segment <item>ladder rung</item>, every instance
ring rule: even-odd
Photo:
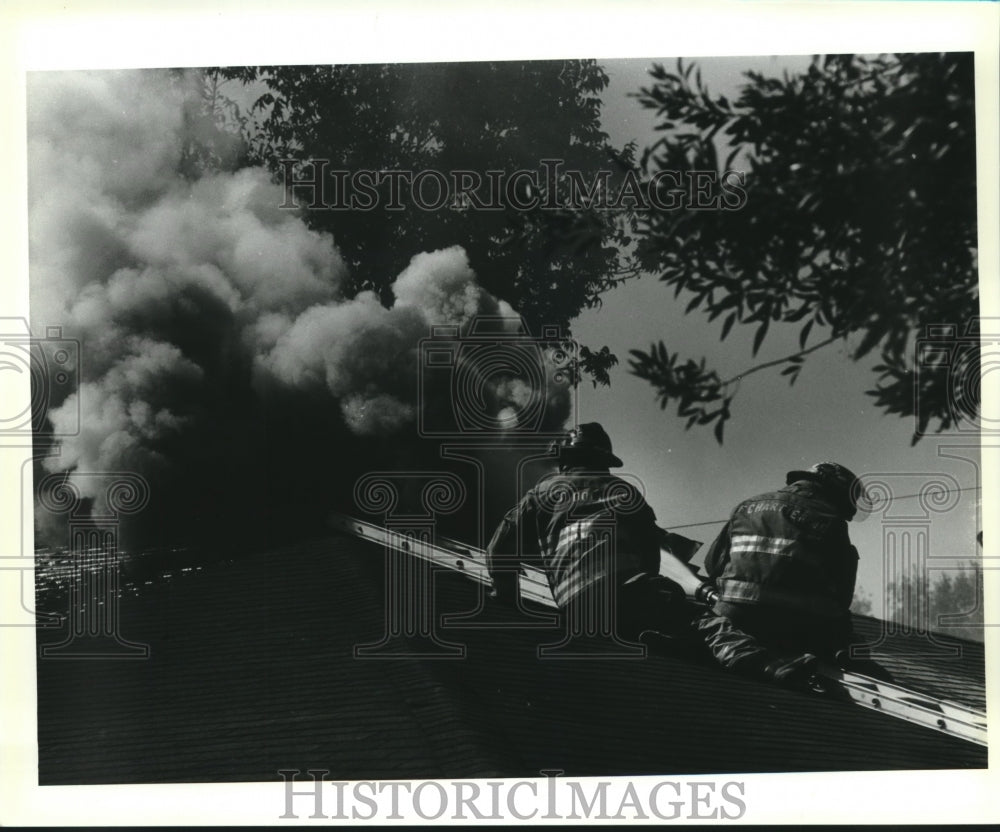
[[[842,672],[823,675],[832,681],[855,702],[862,706],[978,744],[986,745],[987,727],[985,714],[969,707],[920,693],[857,673]],[[349,534],[378,542],[397,551],[413,555],[461,573],[482,584],[492,584],[483,550],[446,539],[437,544],[417,539],[383,527],[340,514],[333,514],[331,521],[335,527]],[[519,583],[522,597],[548,607],[556,607],[546,577],[541,570],[524,565]]]

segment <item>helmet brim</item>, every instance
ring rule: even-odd
[[[624,463],[617,455],[609,452],[602,452],[602,456],[606,461],[609,467],[623,467]]]
[[[794,482],[803,480],[814,481],[819,481],[819,479],[815,473],[810,471],[796,470],[792,471],[789,471],[786,476],[786,485],[790,485]]]
[[[850,505],[856,510],[860,502],[870,501],[870,497],[857,478],[850,486],[838,487],[824,480],[813,471],[799,470],[788,471],[786,478],[786,485],[790,485],[795,482],[803,480],[816,483],[835,492],[843,491],[847,495]]]
[[[561,455],[564,460],[577,462],[583,464],[613,468],[623,467],[624,463],[618,456],[611,452],[591,446],[577,446],[562,449]]]

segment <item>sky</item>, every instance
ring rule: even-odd
[[[931,435],[911,447],[913,421],[883,414],[863,392],[873,386],[876,354],[854,363],[842,341],[810,354],[794,387],[780,376],[780,366],[745,379],[735,397],[721,448],[709,429],[685,431],[674,404],[662,411],[649,384],[627,372],[628,350],[663,340],[669,349],[697,359],[704,355],[725,379],[754,365],[797,352],[798,325],[773,327],[755,359],[750,356],[754,326],[737,327],[720,343],[721,318],[709,324],[704,313],[683,314],[689,295],[673,300],[673,292],[653,276],[645,276],[605,294],[601,308],[585,311],[572,326],[576,340],[593,348],[607,344],[621,362],[611,372],[611,387],[580,386],[577,419],[603,423],[629,473],[640,478],[661,524],[670,528],[715,521],[683,530],[689,537],[710,543],[735,504],[747,497],[783,486],[786,471],[826,460],[841,462],[859,475],[888,482],[895,495],[913,494],[942,474],[951,475],[961,488],[976,489],[977,467],[970,460],[941,457],[954,444],[978,445],[978,437]],[[890,549],[884,538],[898,531],[901,522],[928,525],[931,579],[943,568],[976,556],[978,490],[954,494],[947,511],[925,514],[916,499],[899,500],[884,517],[857,518],[849,530],[860,553],[858,594],[872,599],[874,615],[880,614],[884,564]],[[672,65],[676,57],[602,62],[611,81],[604,95],[603,126],[617,145],[636,139],[641,150],[655,138],[655,115],[628,95],[651,83],[647,71],[654,61]],[[807,67],[809,56],[697,58],[708,90],[733,99],[747,69],[775,75]],[[809,343],[819,343],[824,334],[814,330]],[[955,451],[960,456],[976,458],[975,451]]]

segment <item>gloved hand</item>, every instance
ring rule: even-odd
[[[871,650],[866,646],[860,645],[853,648],[847,647],[837,650],[834,654],[834,659],[838,667],[843,670],[849,670],[853,667],[871,662]]]
[[[810,653],[806,653],[794,659],[780,659],[770,662],[765,668],[765,675],[779,685],[798,690],[813,690],[813,678],[818,668],[818,657]]]
[[[703,603],[711,607],[719,600],[718,591],[710,583],[702,583],[696,590],[694,598],[696,602]]]
[[[855,655],[851,656],[851,648],[846,648],[838,651],[834,654],[834,659],[838,667],[844,672],[858,674],[891,683],[895,681],[891,672],[886,668],[871,658],[871,652],[868,648],[854,649]]]

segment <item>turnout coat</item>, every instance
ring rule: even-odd
[[[806,481],[798,481],[778,490],[751,498],[739,504],[706,555],[705,567],[709,577],[715,581],[721,601],[741,605],[753,605],[830,619],[844,618],[848,615],[855,588],[859,553],[849,540],[846,519],[825,494],[820,485]]]
[[[547,577],[553,597],[559,607],[564,607],[582,592],[605,580],[619,586],[638,575],[657,575],[659,568],[660,543],[665,532],[657,526],[655,514],[634,485],[605,471],[571,470],[543,477],[502,520],[487,548],[488,565],[499,598],[510,601],[516,593],[517,568],[521,562],[543,569]]]

